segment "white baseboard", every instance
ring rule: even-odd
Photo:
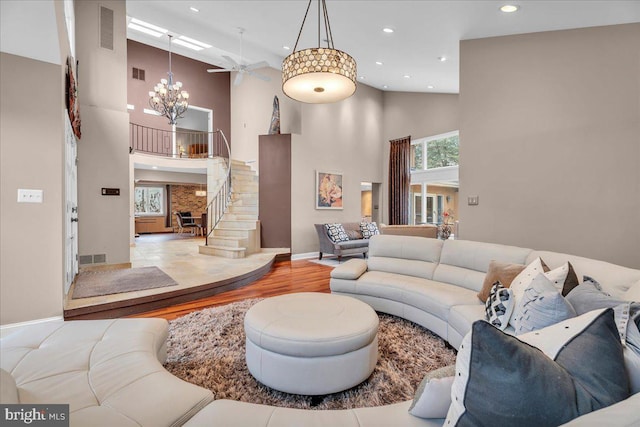
[[[63,316],[54,316],[56,317],[45,318],[22,322],[3,325],[0,326],[0,339],[8,335],[15,330],[27,326],[37,324],[50,322],[55,321],[63,320]]]
[[[291,260],[313,259],[318,257],[319,252],[308,252],[310,253],[305,253],[295,254],[291,256]]]

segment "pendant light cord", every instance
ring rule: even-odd
[[[310,8],[312,0],[309,0],[309,1],[303,20],[295,45],[293,50],[294,52],[297,51],[297,45],[298,45],[305,22]]]
[[[321,19],[324,18],[324,25],[325,33],[327,37],[327,47],[331,49],[335,49],[334,46],[332,34],[326,4],[326,0],[318,0],[318,42],[317,46],[321,48]],[[293,51],[296,52],[303,29],[310,9],[311,4],[313,0],[309,0],[309,2],[303,19],[295,45]]]

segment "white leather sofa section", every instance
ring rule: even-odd
[[[117,319],[119,320],[58,321],[24,327],[0,340],[0,367],[11,374],[16,384],[6,385],[3,377],[3,387],[16,387],[20,403],[33,404],[70,404],[70,425],[75,426],[180,426],[214,399],[210,391],[182,381],[165,370],[162,365],[166,358],[167,321],[160,319]]]
[[[277,407],[226,400],[217,400],[210,404],[191,419],[185,426],[194,427],[246,427],[250,426],[273,427],[393,427],[397,426],[408,427],[441,427],[445,419],[424,419],[413,416],[408,413],[411,401],[379,407],[363,408],[347,410],[306,410]]]
[[[352,259],[332,270],[330,286],[333,293],[355,297],[370,304],[375,310],[399,316],[420,324],[449,342],[454,348],[458,348],[462,339],[469,331],[473,322],[484,318],[484,304],[475,296],[481,288],[491,260],[512,263],[527,264],[540,256],[553,269],[570,260],[579,279],[584,275],[592,276],[601,283],[605,291],[620,298],[635,283],[640,281],[640,271],[604,262],[566,254],[503,245],[461,240],[440,240],[406,236],[378,235],[370,239],[368,260]],[[513,332],[512,326],[506,332]]]

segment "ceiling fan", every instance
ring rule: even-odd
[[[226,55],[221,55],[228,63],[227,67],[216,69],[208,69],[207,72],[212,73],[228,72],[235,71],[237,74],[234,80],[234,86],[238,85],[243,81],[244,73],[265,81],[269,81],[272,79],[265,75],[258,73],[253,70],[269,66],[269,65],[266,61],[262,61],[251,64],[243,64],[243,37],[244,29],[240,28],[239,30],[240,36],[240,64],[232,58]]]

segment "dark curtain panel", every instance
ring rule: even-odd
[[[409,216],[410,165],[410,149],[411,137],[407,136],[402,138],[390,141],[389,181],[389,225],[403,225],[408,224]]]

